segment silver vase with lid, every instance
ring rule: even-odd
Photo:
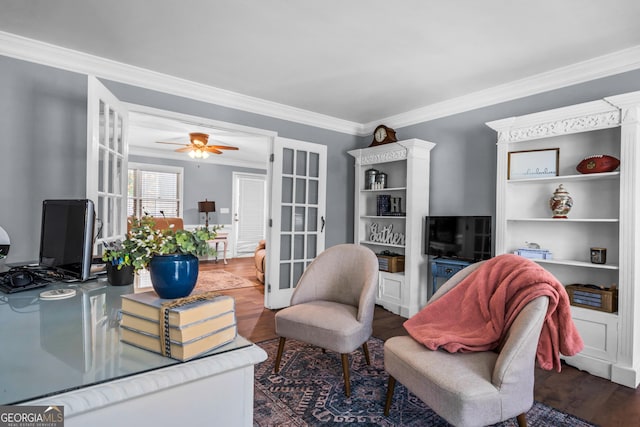
[[[367,169],[365,172],[365,189],[371,189],[375,188],[376,178],[378,174],[378,170],[371,168],[372,169]]]

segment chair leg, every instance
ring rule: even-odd
[[[395,385],[396,381],[394,377],[390,376],[389,376],[387,393],[386,395],[386,399],[384,411],[384,415],[388,417],[390,409],[392,403]]]
[[[349,366],[348,355],[346,354],[341,354],[342,363],[344,379],[345,387],[345,395],[350,398],[350,381]]]
[[[367,342],[366,342],[362,344],[362,347],[367,365],[371,365],[370,361],[370,357],[368,347]]]
[[[523,413],[517,416],[518,427],[527,427],[527,422],[526,415],[527,414]]]
[[[279,368],[284,347],[286,339],[285,337],[280,337],[279,342],[276,359],[274,368],[274,372],[277,374],[279,372]]]

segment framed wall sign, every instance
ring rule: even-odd
[[[556,176],[559,176],[559,148],[554,148],[550,149],[532,150],[508,152],[508,179],[512,180],[525,179],[532,179]]]

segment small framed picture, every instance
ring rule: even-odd
[[[556,176],[559,176],[559,148],[554,148],[550,149],[532,150],[508,152],[508,180],[528,179],[532,179]]]

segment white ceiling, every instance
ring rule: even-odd
[[[509,83],[532,78],[578,63],[640,46],[640,0],[539,0],[533,1],[487,0],[436,1],[432,0],[297,0],[153,0],[82,0],[0,0],[0,31],[6,32],[267,101],[360,124],[381,122],[387,118]]]

